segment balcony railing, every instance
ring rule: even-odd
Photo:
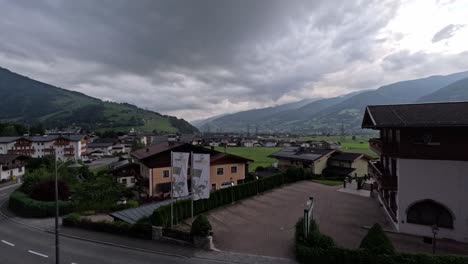
[[[383,168],[382,164],[378,161],[369,161],[368,171],[370,176],[372,176],[377,182],[381,188],[388,190],[397,190],[398,182],[398,178],[395,176],[391,176],[389,172]]]
[[[64,148],[64,151],[74,152],[75,149],[72,147],[68,147]]]
[[[383,153],[383,141],[381,139],[375,138],[373,138],[369,140],[369,146],[371,150],[379,154]]]

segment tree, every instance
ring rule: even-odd
[[[91,209],[102,212],[106,212],[111,210],[126,192],[126,188],[122,184],[118,183],[113,176],[105,173],[86,180],[80,184],[78,184],[72,194],[72,200],[75,206],[80,210],[86,210]]]
[[[386,235],[382,228],[379,224],[374,224],[367,234],[361,242],[360,247],[365,250],[377,255],[382,254],[394,254],[395,250],[393,245]]]
[[[55,199],[55,180],[48,180],[40,183],[34,186],[34,189],[32,190],[31,197],[32,198],[36,200],[45,201],[54,201]],[[65,181],[61,180],[57,180],[58,186],[58,199],[63,201],[67,201],[69,199],[70,195],[70,190],[68,185]]]
[[[210,233],[212,229],[212,227],[209,221],[206,216],[202,214],[203,215],[199,215],[192,224],[191,229],[191,233],[194,237],[195,236],[207,237]]]

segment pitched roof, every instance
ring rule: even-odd
[[[184,145],[181,143],[175,143],[171,145],[166,142],[160,142],[162,143],[154,144],[152,145],[132,152],[131,155],[136,158],[139,159],[144,159],[148,157],[152,156],[179,146]]]
[[[24,156],[23,155],[15,154],[0,154],[0,164],[4,164],[12,161],[18,158],[28,158]]]
[[[362,125],[362,128],[375,128],[398,127],[407,127],[411,128],[424,127],[468,127],[468,102],[447,102],[445,103],[432,103],[412,104],[390,105],[373,105],[366,108]]]
[[[71,141],[80,141],[83,139],[84,135],[46,135],[42,136],[28,136],[4,137],[0,137],[0,143],[7,143],[15,141],[22,138],[34,142],[50,142],[55,140],[59,138],[63,138],[67,139]]]
[[[0,137],[0,143],[9,143],[15,141],[21,137],[15,136],[17,137]]]
[[[345,161],[352,162],[364,156],[363,154],[359,153],[337,152],[339,153],[335,155],[330,158],[329,160],[340,161]]]
[[[314,161],[319,159],[328,154],[330,154],[336,151],[337,150],[327,149],[304,148],[300,147],[286,147],[268,156],[270,157],[279,159],[298,160]]]
[[[348,176],[356,170],[355,168],[351,168],[334,166],[328,166],[328,167],[324,169],[323,173],[326,174],[334,175],[339,176]]]

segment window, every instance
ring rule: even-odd
[[[18,169],[18,172],[22,172],[23,168],[23,167],[20,166]]]
[[[407,221],[408,223],[431,226],[435,224],[439,227],[448,228],[453,229],[453,217],[450,211],[444,206],[432,200],[425,200],[414,204],[409,207],[407,211]]]
[[[126,184],[127,184],[127,179],[125,178],[124,177],[121,181],[121,183]]]
[[[211,184],[211,190],[216,190],[216,183],[212,183],[214,184]]]
[[[163,178],[168,178],[169,176],[169,170],[163,170],[162,174]]]
[[[224,171],[223,168],[217,168],[217,175],[224,175]]]
[[[231,173],[237,173],[237,166],[231,166]]]
[[[131,183],[135,183],[135,178],[132,177],[131,179]]]

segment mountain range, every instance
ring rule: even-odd
[[[49,128],[56,127],[66,127],[72,125],[79,126],[87,130],[104,130],[127,131],[132,128],[142,131],[173,132],[190,133],[197,132],[197,129],[186,121],[172,116],[162,115],[156,112],[141,109],[131,104],[123,103],[106,102],[86,95],[82,93],[67,90],[34,80],[0,67],[0,96],[2,100],[0,104],[0,122],[7,122],[29,124],[42,124]]]
[[[425,78],[398,82],[380,87],[378,89],[362,91],[331,98],[319,99],[315,98],[302,100],[298,102],[272,107],[244,111],[213,118],[206,122],[199,123],[198,128],[203,131],[209,131],[214,132],[219,131],[242,132],[258,130],[260,132],[278,132],[311,133],[315,132],[330,133],[338,133],[344,128],[347,133],[357,133],[362,132],[360,127],[363,113],[367,105],[392,104],[453,101],[468,101],[468,72],[461,72],[444,76],[432,76]]]

